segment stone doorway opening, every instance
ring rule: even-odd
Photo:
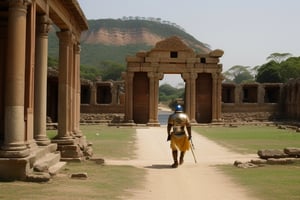
[[[159,94],[158,113],[158,120],[161,125],[166,125],[167,123],[168,117],[172,112],[173,114],[172,106],[179,102],[184,108],[185,88],[185,83],[183,79],[182,78],[181,74],[164,74],[164,75],[163,79],[159,81]]]

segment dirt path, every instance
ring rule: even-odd
[[[257,156],[255,155],[242,155],[231,152],[211,141],[197,134],[193,134],[193,142],[195,146],[195,154],[197,158],[197,164],[195,164],[191,151],[187,152],[185,158],[185,163],[176,169],[169,168],[172,163],[171,151],[168,142],[166,142],[166,127],[158,127],[156,128],[145,128],[137,129],[138,151],[137,149],[138,159],[125,162],[128,164],[147,169],[147,181],[143,190],[136,191],[133,199],[138,200],[142,199],[145,200],[181,200],[185,199],[192,200],[200,199],[207,200],[251,200],[255,199],[250,196],[245,189],[231,181],[231,179],[219,171],[213,165],[227,163],[232,164],[236,160],[247,161]],[[108,161],[112,164],[118,164],[119,161]]]

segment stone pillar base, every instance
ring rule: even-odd
[[[155,127],[159,127],[160,125],[159,121],[151,120],[147,123],[147,126]]]
[[[120,125],[125,126],[136,126],[136,122],[135,124],[133,120],[126,120],[128,121],[124,121],[120,123]]]
[[[0,157],[7,158],[24,158],[30,154],[30,150],[29,149],[17,150],[11,150],[7,149],[9,150],[0,150]]]
[[[189,122],[193,125],[194,124],[198,124],[196,120],[194,119],[193,119]]]
[[[52,140],[53,143],[57,143],[58,147],[57,150],[61,152],[61,160],[64,161],[82,161],[90,157],[92,157],[92,153],[93,154],[91,145],[87,143],[85,136],[77,136],[70,139],[71,138],[57,138]]]
[[[30,163],[28,158],[19,158],[21,159],[13,158],[0,158],[0,180],[26,180],[26,176],[30,171]]]
[[[50,168],[58,163],[59,163],[60,155],[56,152],[57,146],[58,145],[54,144],[49,144],[49,145],[32,149],[30,149],[31,153],[27,156],[23,158],[0,158],[0,180],[4,180],[8,181],[15,180],[21,180],[23,181],[28,180],[29,175],[34,173],[36,165],[38,164],[41,166],[46,166],[45,168],[48,173],[50,173]],[[55,155],[56,156],[51,156],[51,155]]]
[[[45,137],[37,137],[36,139],[35,137],[36,143],[40,146],[46,146],[50,144],[51,142],[49,138]]]
[[[192,121],[191,123],[190,121],[191,126],[195,126],[199,125],[196,121]]]

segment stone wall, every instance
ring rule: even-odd
[[[292,80],[285,84],[277,83],[266,83],[262,84],[256,83],[243,84],[223,83],[222,86],[222,109],[221,117],[223,122],[233,123],[234,122],[261,122],[278,120],[282,119],[299,120],[300,118],[300,79]],[[90,122],[106,122],[109,120],[113,120],[115,114],[123,115],[125,111],[124,99],[125,95],[124,86],[124,81],[102,81],[100,80],[93,82],[85,80],[81,80],[81,122],[87,123]],[[55,92],[51,84],[58,84],[54,81],[55,76],[53,73],[49,73],[48,80],[49,87],[48,88]],[[55,110],[53,106],[49,106],[49,112]],[[48,97],[53,97],[56,95],[48,95]],[[51,117],[54,123],[55,122],[55,118]],[[54,100],[48,99],[49,103]],[[101,92],[102,88],[106,91]],[[111,101],[106,102],[107,98]],[[104,101],[100,99],[104,97]]]
[[[284,86],[284,92],[283,105],[284,113],[283,113],[285,117],[286,118],[290,120],[300,120],[300,78],[296,79],[294,79],[287,82]]]
[[[280,118],[283,112],[282,108],[283,88],[281,83],[268,83],[262,84],[256,83],[242,84],[222,83],[222,118],[224,122],[244,122],[265,121],[276,120]]]

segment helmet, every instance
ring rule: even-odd
[[[176,105],[175,110],[175,112],[183,112],[183,107],[180,105]]]

